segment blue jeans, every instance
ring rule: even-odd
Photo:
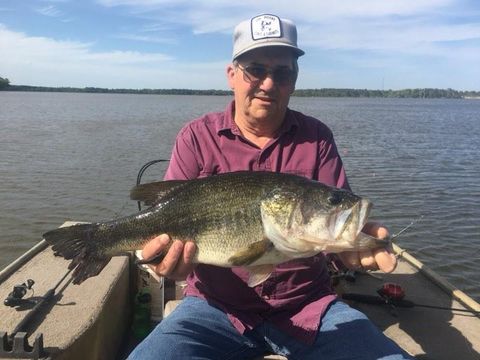
[[[233,326],[224,312],[210,305],[204,300],[193,297],[186,297],[176,309],[155,328],[152,332],[129,356],[129,360],[177,359],[242,360],[255,358],[267,353],[275,353],[293,359],[307,360],[312,359],[341,359],[390,360],[413,359],[389,339],[370,322],[365,315],[337,300],[332,304],[322,319],[318,335],[313,345],[307,345],[296,340],[285,334],[267,322],[241,335]]]

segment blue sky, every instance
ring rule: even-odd
[[[12,84],[85,87],[90,86],[113,88],[167,88],[228,89],[225,77],[225,68],[231,57],[231,41],[233,28],[240,21],[262,13],[272,13],[292,20],[298,25],[299,45],[306,53],[299,61],[300,73],[296,88],[366,88],[370,89],[437,88],[453,88],[459,90],[480,90],[480,0],[270,0],[255,1],[191,0],[0,0],[0,76],[8,78]]]

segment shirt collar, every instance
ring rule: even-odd
[[[227,106],[222,119],[218,124],[217,131],[218,135],[229,133],[236,135],[242,135],[238,127],[234,121],[233,116],[235,108],[235,103],[233,99]],[[282,135],[294,131],[298,128],[299,124],[294,112],[287,108],[284,121],[280,129],[280,135]]]

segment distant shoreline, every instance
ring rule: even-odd
[[[480,91],[459,91],[452,89],[439,89],[425,88],[394,90],[344,89],[324,88],[319,89],[296,89],[292,96],[303,97],[359,97],[363,98],[367,97],[378,98],[440,98],[463,99],[480,99]],[[0,91],[55,92],[84,93],[142,94],[167,95],[199,95],[226,96],[233,95],[233,92],[228,90],[217,90],[213,89],[207,90],[183,89],[115,89],[92,87],[79,88],[71,87],[52,87],[21,85],[8,85],[0,89]]]

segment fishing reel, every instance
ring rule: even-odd
[[[353,284],[356,280],[356,271],[347,268],[339,258],[337,254],[327,254],[326,256],[327,264],[327,268],[330,276],[331,282],[334,287],[338,285],[341,279],[343,279]]]
[[[384,283],[377,291],[380,297],[381,297],[386,300],[387,303],[395,303],[396,301],[400,301],[404,299],[405,295],[405,292],[403,288],[398,284],[394,283]]]
[[[14,285],[13,290],[7,297],[4,301],[4,305],[11,307],[13,307],[27,303],[31,303],[31,300],[27,299],[24,299],[24,297],[29,290],[31,290],[35,282],[31,279],[29,279],[23,283],[18,285]]]

